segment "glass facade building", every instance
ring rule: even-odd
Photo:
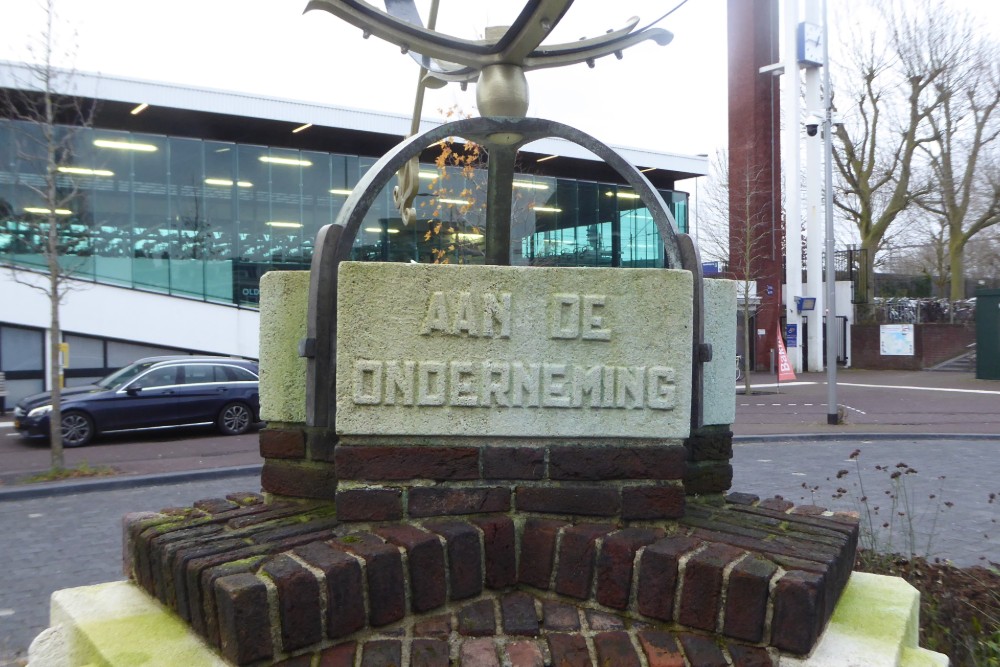
[[[61,136],[55,217],[59,228],[61,263],[79,279],[225,304],[256,307],[260,275],[270,270],[308,268],[317,230],[335,220],[348,194],[377,158],[100,129],[58,127]],[[663,266],[663,249],[650,214],[631,190],[616,184],[522,174],[516,178],[513,200],[511,263],[515,265],[549,265],[647,267]],[[355,242],[355,259],[376,261],[482,263],[486,170],[467,166],[441,167],[425,163],[421,166],[416,223],[404,227],[392,200],[391,187],[379,194]],[[42,125],[0,119],[0,261],[47,270],[40,250],[47,234],[48,219]],[[660,189],[682,232],[687,230],[687,194]]]

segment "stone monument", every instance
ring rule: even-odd
[[[56,592],[49,664],[420,665],[695,665],[863,664],[808,661],[820,640],[850,577],[859,529],[856,517],[728,491],[731,479],[736,297],[732,281],[702,279],[695,244],[677,231],[665,204],[643,175],[598,140],[557,122],[526,118],[525,69],[582,61],[617,52],[640,39],[670,40],[665,30],[629,28],[574,45],[538,46],[571,5],[571,0],[532,0],[511,28],[478,45],[457,44],[420,26],[412,0],[386,0],[387,14],[359,0],[312,0],[310,8],[325,9],[418,55],[429,72],[444,81],[479,81],[483,117],[450,123],[404,141],[373,166],[352,192],[338,221],[319,232],[311,272],[269,272],[261,282],[261,370],[263,493],[236,493],[183,508],[125,517],[125,570],[132,583]],[[513,161],[518,147],[541,137],[559,137],[581,145],[608,162],[637,193],[657,223],[668,266],[662,269],[509,267]],[[373,199],[423,148],[451,135],[479,142],[490,154],[485,266],[360,263],[349,261],[352,242]],[[904,613],[899,639],[919,653]]]

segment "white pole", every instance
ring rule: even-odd
[[[798,0],[785,0],[784,52],[783,59],[784,69],[781,94],[781,105],[785,112],[784,153],[784,193],[786,217],[785,226],[785,240],[786,290],[784,294],[786,322],[796,327],[797,338],[795,347],[787,347],[786,352],[795,372],[802,372],[801,344],[801,324],[794,297],[802,295],[802,266],[800,160],[800,82],[797,47]],[[775,334],[767,332],[768,337]]]
[[[826,346],[828,363],[827,368],[827,414],[828,424],[835,425],[839,423],[836,393],[836,342],[839,337],[839,329],[837,319],[834,262],[834,233],[833,229],[832,140],[833,125],[832,118],[833,111],[830,72],[828,15],[827,0],[823,0],[824,91],[825,99],[824,136],[825,160],[825,179],[826,265],[825,270],[827,317],[827,327]]]
[[[807,365],[810,372],[823,371],[823,352],[822,321],[824,310],[822,257],[823,249],[823,227],[821,211],[822,170],[821,145],[823,140],[819,135],[805,138],[806,150],[806,190],[807,194],[806,243],[806,295],[816,298],[815,309],[808,313],[808,352]],[[807,67],[805,71],[805,103],[807,116],[821,109],[820,82],[820,72],[818,67]],[[805,0],[805,21],[816,26],[820,23],[820,9],[818,0]],[[808,122],[814,122],[811,117]]]

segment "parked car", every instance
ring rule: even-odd
[[[97,434],[115,431],[198,424],[214,424],[223,434],[236,435],[247,432],[259,419],[259,372],[256,362],[226,357],[168,356],[141,359],[115,372],[94,384],[63,388],[61,399],[61,421],[63,445],[69,448],[87,445]],[[51,391],[23,398],[14,409],[14,428],[24,437],[48,437],[51,409]]]

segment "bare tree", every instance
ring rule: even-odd
[[[712,205],[707,208],[716,211],[726,210],[728,218],[728,271],[738,282],[739,313],[742,325],[744,391],[746,395],[752,394],[750,375],[750,350],[753,343],[751,319],[759,312],[761,301],[757,296],[755,287],[761,281],[780,283],[780,276],[770,275],[767,260],[771,254],[772,228],[770,201],[772,187],[768,170],[753,162],[753,152],[748,148],[730,156],[719,168],[725,170],[727,178],[719,180],[718,195],[725,195],[726,209],[719,205]],[[745,159],[745,165],[732,164],[733,159]],[[730,178],[733,173],[739,174],[736,178]],[[728,184],[724,189],[722,183]]]
[[[948,274],[950,278],[950,300],[955,301],[965,297],[965,278],[964,251],[970,239],[984,230],[1000,222],[1000,177],[997,172],[1000,162],[1000,125],[996,113],[1000,98],[1000,43],[976,30],[968,15],[948,14],[947,8],[941,8],[933,17],[925,16],[903,24],[904,57],[943,71],[933,84],[941,103],[927,116],[934,140],[921,146],[930,168],[931,185],[919,200],[920,205],[937,218],[947,246]]]
[[[53,469],[64,468],[63,431],[74,428],[73,424],[64,424],[61,406],[62,368],[60,343],[62,339],[60,307],[71,287],[71,278],[80,268],[82,261],[71,259],[74,246],[82,240],[71,232],[70,224],[79,217],[79,194],[74,175],[82,172],[72,166],[73,140],[76,132],[91,125],[94,109],[77,98],[56,93],[72,74],[54,66],[57,54],[54,33],[56,19],[55,0],[40,0],[46,19],[46,29],[28,49],[35,62],[27,66],[28,81],[19,82],[19,90],[6,95],[2,101],[4,116],[22,122],[17,125],[27,131],[15,133],[16,150],[21,163],[37,173],[27,174],[21,169],[22,180],[17,184],[32,191],[40,204],[16,212],[20,219],[20,232],[16,242],[25,253],[39,256],[46,276],[41,280],[13,262],[10,266],[13,279],[42,293],[49,299],[50,333],[49,383],[52,393],[50,420],[51,463]]]
[[[869,304],[874,296],[874,267],[875,257],[893,221],[925,191],[914,187],[914,162],[920,146],[932,141],[934,136],[928,125],[929,116],[942,104],[942,95],[934,85],[943,77],[949,56],[945,42],[940,43],[941,51],[932,60],[915,58],[907,51],[904,31],[898,29],[891,35],[888,46],[880,45],[878,36],[869,34],[867,44],[857,40],[850,48],[849,61],[839,89],[848,91],[845,123],[837,127],[834,159],[840,183],[833,202],[857,227],[866,262],[863,267],[866,295],[856,295]],[[885,11],[884,22],[889,25],[900,19],[890,8]],[[936,10],[925,15],[932,25]],[[866,319],[867,315],[862,307],[858,319]]]

